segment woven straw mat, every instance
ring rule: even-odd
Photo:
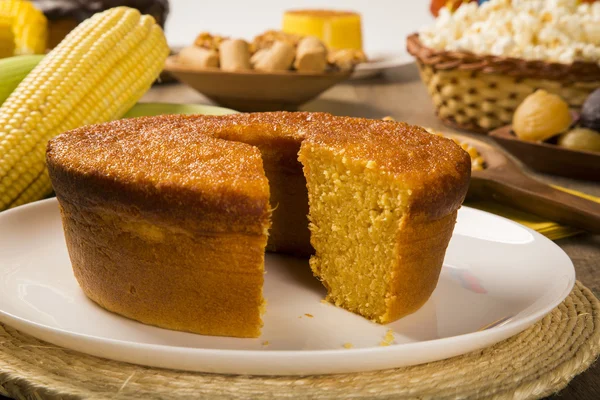
[[[563,303],[535,325],[522,333],[488,348],[450,359],[412,367],[351,374],[293,377],[232,376],[175,371],[139,366],[102,359],[47,344],[0,324],[0,394],[18,398],[104,399],[109,398],[146,399],[300,399],[304,398],[327,399],[403,399],[407,398],[434,399],[458,398],[463,399],[495,398],[500,399],[534,399],[544,397],[560,390],[577,374],[585,370],[596,358],[600,350],[600,303],[588,289],[578,282],[573,291]]]

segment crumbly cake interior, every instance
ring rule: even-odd
[[[388,309],[386,302],[389,291],[389,284],[397,257],[396,234],[403,216],[403,189],[387,175],[374,168],[374,161],[351,160],[344,153],[322,148],[313,148],[303,160],[308,176],[311,242],[318,253],[309,260],[313,271],[323,282],[328,290],[328,301],[373,320],[381,322]]]
[[[379,323],[390,322],[414,312],[426,302],[435,288],[456,218],[456,212],[466,193],[470,169],[469,156],[451,141],[428,134],[421,128],[405,124],[347,118],[341,124],[335,121],[309,133],[301,146],[299,159],[303,165],[308,188],[311,241],[316,253],[310,260],[312,270],[328,290],[328,301]]]

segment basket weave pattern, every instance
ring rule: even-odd
[[[0,324],[0,393],[20,399],[103,399],[114,398],[141,399],[337,399],[345,398],[368,399],[538,399],[563,389],[575,375],[585,370],[596,358],[600,351],[600,303],[588,289],[578,282],[573,291],[561,305],[532,327],[513,337],[488,348],[446,360],[416,366],[378,371],[336,375],[271,377],[223,375],[175,371],[140,366],[97,358],[48,344]]]
[[[517,106],[530,94],[539,88],[560,95],[573,108],[578,109],[593,90],[600,88],[600,65],[593,63],[577,62],[569,65],[492,56],[479,56],[468,52],[448,51],[439,51],[428,48],[421,43],[416,33],[407,38],[407,50],[416,57],[421,77],[431,96],[438,115],[444,122],[455,127],[482,133],[511,123],[513,114]]]

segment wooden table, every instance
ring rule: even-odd
[[[331,89],[315,100],[303,106],[301,110],[312,111],[323,111],[338,115],[346,115],[371,118],[381,118],[389,115],[399,120],[434,128],[449,130],[437,120],[430,100],[414,66],[408,66],[390,72],[383,77],[362,81],[357,81],[339,85]],[[600,298],[600,235],[586,234],[560,240],[556,242],[572,259],[576,269],[577,277]],[[597,362],[588,370],[574,379],[566,389],[551,399],[570,399],[595,400],[600,399],[600,363]],[[207,99],[190,88],[177,84],[166,84],[155,87],[144,97],[142,101],[155,102],[188,103],[210,103]],[[600,197],[600,185],[590,182],[585,182],[536,174],[531,174],[543,181],[564,186]]]

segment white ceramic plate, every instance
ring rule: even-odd
[[[265,294],[268,304],[262,336],[256,340],[204,336],[166,330],[144,325],[103,310],[85,297],[73,277],[64,239],[56,199],[49,199],[0,213],[0,321],[48,342],[101,357],[145,365],[195,371],[273,375],[337,373],[372,370],[418,364],[451,357],[491,345],[527,328],[557,306],[568,294],[574,285],[575,275],[571,261],[559,247],[539,234],[506,219],[466,207],[461,210],[438,285],[431,299],[416,313],[386,326],[376,325],[358,316],[320,301],[325,293],[319,282],[312,277],[306,261],[267,254]],[[391,346],[380,346],[389,328],[394,333]],[[347,349],[342,346],[348,342],[354,347]]]
[[[369,61],[357,65],[352,76],[353,79],[363,79],[375,76],[387,70],[404,66],[413,63],[415,59],[405,51],[402,53],[377,53],[368,55]]]

